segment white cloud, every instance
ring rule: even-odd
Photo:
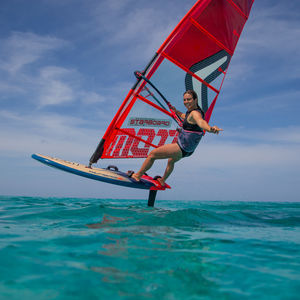
[[[269,111],[267,112],[274,111],[283,111],[287,108],[289,109],[293,107],[297,107],[300,97],[300,90],[298,91],[283,90],[277,93],[270,91],[269,96],[258,96],[254,98],[250,98],[248,97],[247,101],[243,100],[241,101],[237,101],[233,104],[227,101],[225,106],[224,104],[225,102],[220,102],[219,107],[218,105],[218,110],[227,111],[241,111],[254,113],[256,112]]]
[[[245,29],[245,35],[243,38],[243,43],[239,50],[246,53],[248,47],[254,47],[255,51],[251,51],[253,55],[257,55],[258,53],[268,51],[269,56],[276,56],[284,54],[296,54],[300,44],[299,37],[300,33],[299,22],[299,10],[292,10],[288,3],[282,2],[278,2],[269,7],[266,5],[265,7],[257,6],[254,2],[253,10]],[[286,59],[291,59],[287,55]]]
[[[179,1],[170,5],[166,3],[156,2],[150,4],[146,2],[137,3],[136,1],[124,1],[121,6],[118,2],[106,1],[101,1],[94,11],[90,27],[94,29],[98,34],[104,37],[101,41],[101,47],[117,47],[123,50],[122,57],[129,61],[135,61],[137,64],[140,61],[149,61],[154,54],[186,12],[183,8],[187,10],[193,4],[192,0],[190,5]]]
[[[227,132],[226,130],[226,139],[231,139],[246,140],[250,142],[255,141],[261,143],[266,143],[270,144],[277,143],[280,145],[290,146],[294,144],[300,144],[300,126],[290,126],[283,128],[275,128],[258,130],[240,129],[238,130],[235,128],[230,129],[229,127]]]
[[[80,95],[81,101],[86,104],[98,104],[102,102],[105,102],[106,98],[105,96],[97,94],[98,93],[92,92],[88,92],[83,91]]]
[[[1,116],[3,122],[3,119],[6,123],[6,120],[13,121],[21,121],[24,119],[21,116],[13,112],[5,110],[1,110],[0,113],[0,118]]]
[[[24,93],[25,89],[24,88],[20,86],[15,84],[15,82],[4,82],[4,79],[2,79],[3,81],[1,82],[0,80],[0,91],[2,94],[2,98],[3,96],[3,95],[8,93],[11,94],[17,94]]]
[[[300,161],[298,153],[300,153],[300,145],[295,145],[293,146],[281,144],[254,143],[250,145],[245,145],[237,142],[233,143],[226,142],[222,144],[219,143],[215,144],[211,143],[207,145],[200,146],[196,157],[201,165],[207,168],[240,168],[247,167],[260,169],[266,167],[270,167],[275,168],[279,166],[284,167],[300,167]]]
[[[75,96],[72,88],[68,83],[68,78],[73,76],[72,74],[73,72],[64,68],[51,66],[41,69],[40,75],[38,80],[40,87],[39,106],[51,105],[55,105],[60,104],[74,100]]]
[[[16,95],[20,95],[28,100],[28,104],[30,103],[40,108],[51,105],[59,105],[74,101],[80,101],[87,104],[105,101],[103,97],[94,91],[86,91],[80,84],[81,75],[77,70],[69,68],[64,68],[61,64],[56,66],[47,64],[48,58],[56,51],[61,50],[70,45],[67,41],[53,37],[43,36],[28,32],[24,33],[20,32],[13,32],[10,37],[2,40],[3,47],[0,53],[0,69],[1,77],[0,84],[1,98],[8,103],[11,98]]]
[[[0,152],[7,155],[26,156],[34,152],[47,153],[55,155],[60,155],[78,158],[89,156],[96,146],[99,139],[103,134],[102,130],[84,128],[85,123],[84,120],[75,117],[61,116],[56,114],[26,115],[2,110],[0,113],[1,121],[0,140],[6,142],[0,143]]]
[[[59,39],[55,37],[47,36],[40,36],[30,32],[13,32],[10,37],[1,41],[2,47],[0,54],[1,60],[0,68],[3,69],[12,74],[14,74],[22,69],[27,65],[31,64],[37,61],[51,51],[56,50],[67,45],[66,41]]]

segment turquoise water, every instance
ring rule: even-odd
[[[0,253],[0,299],[9,299],[177,299],[299,299],[300,287],[300,203],[201,202],[157,201],[155,208],[147,208],[145,200],[77,199],[55,198],[2,197],[0,199],[0,222],[1,226]]]

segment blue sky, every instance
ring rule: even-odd
[[[83,163],[87,163],[104,131],[135,80],[133,71],[144,67],[174,27],[195,2],[190,0],[153,1],[141,0],[83,0],[3,0],[0,6],[0,194],[55,197],[146,198],[147,192],[119,187],[82,178],[49,168],[31,159],[31,153],[41,153]],[[300,4],[298,0],[284,1],[256,0],[234,55],[211,121],[225,130],[220,136],[206,135],[194,155],[178,162],[168,182],[174,188],[158,195],[158,199],[236,200],[255,201],[299,201],[300,187],[300,123],[299,119],[300,105],[299,59],[300,36]],[[100,168],[115,162],[122,170],[138,169],[143,160],[100,161]],[[153,175],[162,173],[166,162],[158,161],[149,173]]]

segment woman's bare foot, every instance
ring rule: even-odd
[[[163,178],[159,177],[161,178],[157,178],[157,181],[162,185],[160,186],[165,186],[165,182]]]
[[[140,177],[137,173],[133,173],[131,177],[132,178],[136,180],[138,183],[140,181],[141,175]]]

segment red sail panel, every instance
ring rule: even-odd
[[[224,0],[219,0],[217,1],[198,1],[190,13],[181,26],[180,30],[176,31],[168,44],[164,48],[160,48],[159,53],[164,52],[181,64],[188,68],[189,68],[194,64],[222,50],[229,50],[229,55],[233,53],[246,20],[231,3],[234,1]],[[207,3],[205,9],[203,9],[203,2]],[[243,2],[245,1],[236,1],[235,3]],[[252,0],[247,1],[251,4]]]
[[[176,27],[160,48],[143,73],[147,80],[140,78],[129,92],[89,162],[94,163],[100,158],[139,158],[146,157],[153,148],[169,143],[176,143],[178,125],[162,95],[174,106],[180,111],[185,112],[182,99],[183,92],[188,89],[197,91],[199,104],[206,114],[206,120],[210,119],[214,108],[231,59],[244,26],[247,20],[254,0],[199,0],[195,4]]]

